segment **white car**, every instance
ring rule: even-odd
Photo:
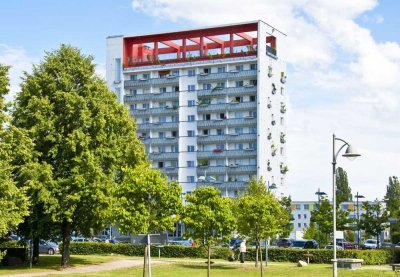
[[[333,245],[327,245],[323,248],[326,249],[333,249]],[[343,247],[339,245],[336,245],[336,249],[339,250],[343,250]]]
[[[373,239],[369,239],[365,241],[364,240],[364,245],[366,249],[377,249],[377,240]]]

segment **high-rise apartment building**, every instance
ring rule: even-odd
[[[135,36],[112,36],[107,38],[107,81],[109,86],[127,107],[137,123],[137,135],[143,142],[153,166],[165,172],[170,180],[177,180],[182,186],[184,193],[189,193],[199,186],[211,185],[220,189],[223,195],[233,197],[246,188],[250,179],[262,177],[270,185],[275,184],[278,188],[283,185],[287,167],[285,163],[285,93],[286,71],[285,62],[279,58],[279,46],[285,35],[262,21],[211,27],[166,33]]]

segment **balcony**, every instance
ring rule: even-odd
[[[128,80],[124,81],[124,86],[127,88],[141,88],[150,87],[151,85],[155,86],[164,85],[178,85],[179,83],[179,78],[175,76],[169,76],[171,77],[163,78],[141,79],[137,80]]]
[[[236,103],[232,102],[228,104],[230,105],[229,106],[228,111],[234,111],[249,110],[253,110],[257,108],[257,103],[255,102],[250,102]]]
[[[212,182],[214,183],[206,182],[197,182],[197,187],[201,187],[210,186],[214,187],[222,191],[222,192],[225,190],[243,190],[247,188],[248,188],[248,182],[242,181],[234,181],[232,182]]]
[[[224,126],[233,127],[243,127],[256,126],[257,124],[257,119],[253,117],[246,117],[244,118],[238,118],[219,120],[220,119],[208,120],[201,120],[197,121],[197,125],[199,129],[204,128],[209,128],[226,127]]]
[[[257,88],[256,86],[252,86],[248,85],[250,86],[234,87],[224,88],[220,89],[206,90],[198,90],[197,93],[198,97],[205,96],[219,96],[228,94],[228,96],[236,96],[251,95],[256,93],[257,92]]]
[[[255,134],[228,134],[224,135],[218,135],[202,136],[198,136],[197,140],[199,144],[209,144],[213,143],[230,142],[241,142],[256,141],[257,139],[257,135]]]
[[[151,129],[160,130],[173,130],[178,129],[178,123],[176,122],[161,122],[159,123],[150,123],[138,124],[137,127],[137,131],[139,132],[153,130]]]
[[[227,168],[223,166],[209,166],[207,167],[203,167],[197,168],[197,175],[202,176],[207,175],[207,176],[215,174],[220,174],[218,175],[225,174],[226,174],[227,170]]]
[[[248,149],[250,150],[225,150],[221,152],[207,151],[198,151],[197,154],[197,158],[200,159],[202,158],[207,159],[211,159],[232,158],[246,158],[255,157],[257,154],[257,150],[253,149]]]
[[[163,107],[165,108],[156,108],[142,109],[130,110],[130,114],[136,117],[137,116],[150,115],[166,115],[177,114],[178,112],[178,108],[169,108]]]
[[[239,165],[236,167],[227,167],[227,170],[228,174],[247,174],[256,173],[257,171],[257,166],[255,165]]]
[[[168,175],[177,175],[178,173],[178,168],[176,167],[165,167],[160,169],[162,170],[162,171]]]
[[[160,146],[171,145],[177,145],[178,143],[178,138],[174,137],[170,137],[172,138],[150,138],[143,141],[142,141],[144,145]]]
[[[232,102],[228,103],[218,104],[213,104],[201,106],[198,106],[198,109],[197,109],[199,113],[218,112],[234,111],[249,110],[253,110],[257,108],[257,103],[255,102],[245,102],[241,103],[237,102]]]
[[[228,75],[228,73],[227,72],[224,72],[220,73],[210,73],[206,75],[198,75],[197,80],[199,83],[204,82],[210,82],[215,81],[213,82],[220,81],[224,81],[227,79]]]
[[[240,80],[244,79],[253,78],[257,77],[257,70],[243,70],[241,71],[234,71],[228,72],[228,80]]]
[[[151,93],[132,95],[125,95],[124,98],[124,102],[127,103],[133,103],[154,100],[158,101],[165,100],[178,100],[179,96],[179,92],[166,92],[162,93]]]
[[[230,106],[230,105],[226,103],[224,104],[213,104],[201,106],[198,106],[197,110],[199,113],[210,112],[224,112],[228,110]]]
[[[160,161],[173,160],[177,160],[178,158],[178,153],[176,152],[167,152],[161,153],[153,152],[148,154],[149,159],[153,161]]]

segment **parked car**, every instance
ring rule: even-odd
[[[366,249],[377,249],[377,240],[373,239],[369,239],[365,241],[364,240],[364,245]]]
[[[313,240],[308,240],[305,242],[304,249],[319,249],[319,245],[317,241]]]
[[[76,242],[90,242],[90,239],[89,239],[82,237],[76,237],[71,241]]]
[[[344,249],[355,249],[359,248],[357,246],[357,244],[351,242],[345,241],[344,240],[342,241],[337,243],[337,245],[342,247]]]
[[[293,242],[293,240],[288,238],[282,238],[284,239],[279,239],[277,242],[277,247],[282,247],[287,248],[292,246]]]
[[[51,255],[53,255],[57,253],[59,253],[59,248],[57,244],[53,242],[49,241],[41,240],[39,242],[39,253],[43,253]]]
[[[399,241],[396,245],[395,243],[395,246],[396,248],[400,248],[400,243]]]
[[[323,248],[326,249],[333,249],[333,244],[329,244],[331,245],[327,245]],[[343,247],[339,245],[336,245],[336,249],[339,250],[343,250]]]
[[[304,248],[306,241],[307,240],[296,240],[292,242],[292,244],[291,248],[301,249],[305,249]]]
[[[241,239],[237,238],[231,238],[230,242],[229,243],[229,248],[233,250],[234,250],[240,247],[240,245],[242,241]]]

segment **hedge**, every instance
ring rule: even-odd
[[[84,255],[97,254],[118,254],[130,256],[143,256],[144,252],[144,246],[140,245],[101,243],[96,243],[86,242],[76,243],[72,242],[70,248],[71,254],[80,254]],[[269,261],[284,262],[297,262],[305,259],[302,254],[309,253],[314,255],[310,260],[311,263],[323,263],[330,264],[333,257],[333,250],[317,249],[311,249],[305,250],[301,249],[279,248],[269,248],[268,253]],[[400,262],[400,249],[384,249],[380,250],[337,250],[337,258],[354,258],[363,259],[365,265],[375,265],[386,264],[394,262]],[[152,249],[153,256],[157,256],[160,248],[161,257],[178,258],[207,258],[207,253],[205,247],[188,247],[172,245],[159,247],[153,246]],[[211,257],[214,259],[224,259],[229,260],[233,253],[227,248],[217,247],[212,249],[212,253]],[[247,261],[255,261],[255,248],[248,248],[246,258]],[[263,259],[265,259],[265,248],[263,248]],[[239,253],[235,253],[236,257]]]

